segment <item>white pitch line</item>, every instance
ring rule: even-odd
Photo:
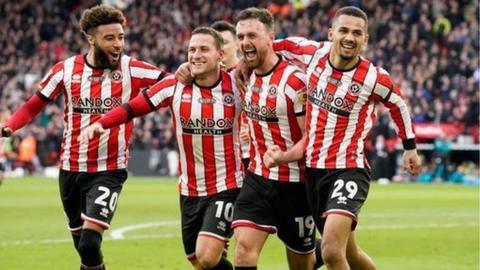
[[[165,221],[140,224],[123,227],[111,232],[109,237],[105,237],[103,241],[117,241],[132,240],[153,239],[170,238],[179,237],[182,235],[173,233],[155,234],[144,234],[125,237],[127,236],[122,235],[126,232],[147,228],[156,227],[161,227],[179,225],[179,221]],[[394,225],[361,225],[357,228],[360,230],[379,230],[384,229],[388,230],[401,229],[412,229],[435,228],[471,227],[478,227],[479,223],[470,222],[465,223],[454,223],[432,224],[416,224]],[[61,238],[59,239],[29,240],[5,241],[0,243],[0,247],[4,247],[22,245],[49,244],[68,243],[72,241],[71,238]],[[115,238],[111,235],[115,232]]]
[[[114,230],[110,232],[110,238],[115,240],[124,239],[124,234],[128,232],[132,231],[154,227],[163,227],[179,225],[179,221],[175,221],[171,220],[172,221],[164,221],[148,223],[140,224],[133,225],[124,227]]]

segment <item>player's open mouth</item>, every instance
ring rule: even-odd
[[[351,43],[341,43],[341,47],[346,49],[350,49],[350,50],[355,48],[355,45]]]
[[[119,57],[120,57],[120,53],[110,53],[110,57],[113,59],[111,60],[118,61]]]
[[[207,62],[191,62],[191,64],[195,66],[199,66],[204,64]]]
[[[252,58],[256,57],[257,52],[256,49],[250,49],[246,50],[243,50],[244,55],[248,58]]]

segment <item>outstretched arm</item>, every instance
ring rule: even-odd
[[[81,143],[86,143],[96,135],[104,133],[106,129],[109,129],[126,123],[132,119],[138,117],[145,115],[153,111],[155,111],[155,107],[152,106],[147,97],[145,93],[139,95],[127,103],[121,106],[116,107],[104,115],[98,121],[94,123],[86,129],[82,131],[77,140]]]
[[[45,108],[49,101],[39,93],[33,96],[22,106],[17,110],[7,122],[4,127],[0,125],[0,133],[1,137],[9,137],[12,133],[21,128],[27,124],[35,118],[35,116],[39,114]]]

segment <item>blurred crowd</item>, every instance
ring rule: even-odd
[[[337,9],[345,5],[356,5],[366,11],[369,18],[369,43],[363,55],[374,63],[387,69],[409,103],[414,123],[459,123],[463,133],[477,138],[479,118],[479,84],[480,78],[479,55],[479,11],[478,0],[434,0],[430,1],[414,0],[343,0],[283,0],[265,1],[245,0],[241,1],[229,0],[128,0],[118,1],[106,1],[122,8],[127,18],[125,53],[154,64],[172,73],[178,65],[186,61],[186,48],[191,30],[198,26],[208,25],[217,20],[233,21],[238,10],[251,6],[267,7],[275,14],[277,39],[292,36],[304,36],[318,41],[326,40],[330,20]],[[39,80],[53,64],[70,56],[87,51],[86,42],[78,28],[78,20],[82,10],[101,1],[43,0],[38,1],[19,0],[15,1],[0,1],[0,113],[6,117],[36,91]],[[62,111],[63,101],[60,97],[56,102],[51,104],[33,123],[18,133],[17,138],[12,139],[12,152],[17,154],[21,141],[33,134],[39,155],[33,163],[48,166],[57,162],[63,126]],[[175,146],[168,112],[162,111],[138,120],[132,148],[152,151],[151,169],[163,174],[172,174],[164,161],[169,152],[174,151]],[[376,148],[386,144],[390,149],[398,142],[385,110],[379,110],[379,123],[372,133],[368,149],[374,162],[384,154]]]

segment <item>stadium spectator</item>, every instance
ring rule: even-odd
[[[127,177],[126,167],[128,143],[133,125],[131,122],[121,126],[102,136],[81,144],[77,140],[81,130],[87,127],[89,123],[98,120],[104,112],[137,95],[141,89],[154,84],[164,73],[151,65],[123,55],[125,18],[122,12],[110,6],[100,5],[84,11],[80,20],[81,30],[88,42],[89,48],[88,53],[71,57],[54,65],[41,82],[37,92],[24,105],[19,108],[5,124],[0,123],[0,136],[8,136],[28,123],[62,92],[65,96],[65,110],[64,133],[59,180],[61,198],[75,247],[81,259],[80,269],[91,270],[105,269],[101,249],[103,231],[109,228],[123,184]],[[33,146],[35,139],[27,137],[26,145],[22,142],[19,147],[19,160],[28,163],[34,153]],[[23,8],[30,10],[32,4],[28,4]],[[30,56],[30,51],[25,49],[24,53]],[[22,148],[26,149],[27,154],[23,154]]]

